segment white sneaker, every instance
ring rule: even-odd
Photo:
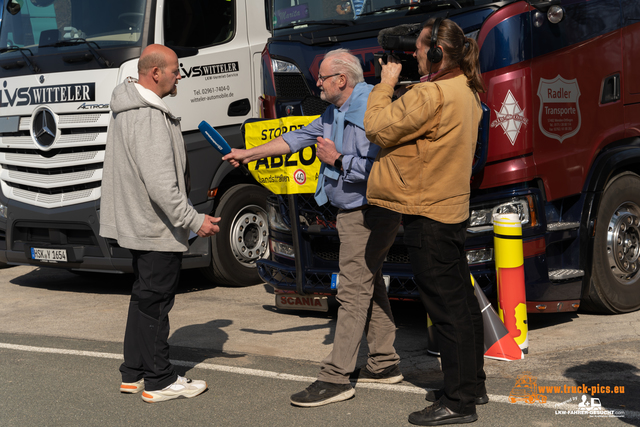
[[[197,380],[192,380],[184,377],[178,376],[178,379],[170,385],[160,390],[148,391],[144,391],[142,394],[142,399],[146,402],[151,403],[164,401],[179,398],[190,398],[199,395],[207,389],[207,384],[205,381]]]
[[[123,393],[136,393],[144,389],[144,379],[143,379],[138,380],[138,381],[130,383],[122,382],[120,388],[120,392]]]

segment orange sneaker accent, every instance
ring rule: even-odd
[[[148,392],[143,392],[142,395],[143,396],[146,398],[151,399],[153,399],[153,396],[147,393]]]
[[[132,385],[121,385],[121,388],[128,389],[137,389],[137,387]]]

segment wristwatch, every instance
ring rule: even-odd
[[[341,154],[335,161],[334,163],[334,167],[339,170],[342,170],[343,166],[342,163],[344,155]]]

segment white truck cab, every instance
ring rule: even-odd
[[[261,53],[270,34],[270,22],[264,0],[0,0],[0,263],[41,265],[80,271],[131,272],[130,252],[113,241],[99,237],[100,188],[106,138],[111,116],[109,104],[113,88],[129,76],[137,77],[137,60],[144,47],[155,42],[171,47],[178,54],[181,73],[177,97],[164,98],[174,114],[180,118],[189,157],[192,188],[190,198],[197,211],[222,217],[221,232],[212,238],[194,240],[184,258],[183,268],[202,268],[208,278],[219,283],[249,285],[259,281],[254,262],[268,253],[268,232],[265,208],[266,190],[221,160],[221,155],[206,142],[196,127],[203,119],[212,125],[236,148],[244,143],[239,128],[246,119],[259,117],[261,88]]]

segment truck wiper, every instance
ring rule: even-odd
[[[108,60],[101,55],[92,45],[93,44],[97,49],[101,49],[97,43],[88,41],[83,38],[73,38],[75,39],[63,40],[59,41],[53,44],[42,46],[40,47],[52,47],[73,46],[81,44],[86,44],[86,45],[93,56],[100,65],[107,67],[111,67],[113,64]]]
[[[307,21],[289,25],[288,26],[278,27],[274,29],[277,30],[293,28],[308,25],[318,25],[341,26],[351,26],[355,25],[354,20],[337,20],[333,19],[331,20],[325,20]]]
[[[426,6],[433,6],[437,5],[448,4],[458,9],[463,7],[455,0],[434,0],[427,2],[423,1],[419,3],[408,3],[396,5],[387,6],[368,12],[360,13],[359,16],[370,15],[389,10],[399,10],[409,8],[423,8]]]
[[[24,52],[25,50],[28,51],[31,56],[34,56],[30,49],[13,45],[14,46],[9,46],[5,48],[0,49],[0,53],[3,53],[13,51],[19,51],[25,59],[26,63],[32,71],[32,72],[36,73],[40,72],[40,68],[33,62],[27,56]],[[6,69],[16,68],[20,68],[25,65],[20,61],[16,61],[11,63],[5,63],[1,66]]]

